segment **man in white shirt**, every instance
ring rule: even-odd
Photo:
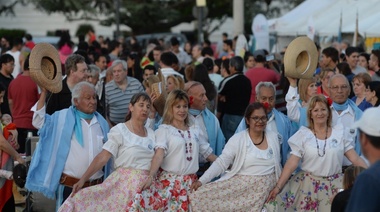
[[[15,37],[12,44],[12,49],[4,53],[6,53],[12,55],[14,59],[15,63],[14,69],[12,73],[13,78],[16,78],[21,72],[20,56],[22,47],[23,46],[23,42],[21,38]]]
[[[213,150],[213,153],[218,156],[221,154],[225,144],[225,138],[221,130],[218,119],[216,117],[212,112],[207,109],[206,104],[207,102],[206,91],[203,85],[200,82],[192,81],[186,84],[185,89],[190,98],[190,102],[189,115],[190,124],[198,126],[201,132],[200,135],[203,139],[207,140]],[[200,160],[200,167],[198,173],[199,175],[203,173],[209,167],[210,163],[203,163],[207,160],[204,158]]]
[[[356,105],[353,101],[348,98],[350,93],[350,85],[347,79],[344,75],[340,74],[336,74],[330,78],[329,83],[329,87],[330,97],[333,102],[332,105],[332,125],[342,124],[349,132],[352,137],[353,141],[352,145],[357,153],[357,154],[361,155],[360,145],[359,141],[357,137],[357,133],[355,129],[353,129],[353,123],[361,117],[362,112]],[[351,163],[345,156],[343,163],[343,167],[351,165]]]
[[[26,188],[31,191],[41,192],[45,196],[49,198],[56,198],[56,207],[59,207],[71,193],[73,185],[78,182],[93,160],[102,150],[103,143],[108,139],[106,137],[109,130],[107,122],[96,110],[97,100],[94,86],[87,82],[80,82],[72,89],[72,106],[67,109],[57,111],[51,115],[47,115],[45,109],[45,103],[47,91],[43,88],[38,102],[30,109],[34,112],[32,124],[40,131],[40,140],[30,165],[26,184]],[[104,177],[108,175],[110,170],[106,167],[105,172],[101,171],[96,172],[85,185],[86,187],[98,184],[102,182]]]

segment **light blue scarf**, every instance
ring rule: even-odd
[[[191,115],[196,116],[197,116],[203,111],[199,110],[198,110],[190,108],[188,111]]]
[[[87,114],[80,111],[75,107],[74,106],[75,121],[74,132],[75,130],[75,135],[79,144],[83,147],[84,146],[83,141],[83,136],[81,122],[81,118],[85,119],[86,120],[91,120],[93,118],[94,114],[95,113],[89,114]]]
[[[332,103],[334,104],[332,104],[335,110],[338,111],[343,111],[347,109],[349,104],[349,102],[347,98],[346,102],[342,103],[344,104],[339,104],[335,102]]]

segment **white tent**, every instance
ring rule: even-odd
[[[376,37],[380,36],[380,13],[378,12],[380,5],[380,0],[307,0],[285,15],[279,18],[270,20],[269,25],[270,30],[280,36],[289,36],[306,35],[308,27],[308,19],[311,17],[314,23],[314,27],[317,35],[322,36],[336,36],[338,35],[341,13],[342,15],[342,33],[352,33],[355,31],[356,21],[356,14],[358,14],[358,31],[362,36],[371,37]]]

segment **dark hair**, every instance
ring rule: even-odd
[[[30,53],[26,58],[24,62],[23,69],[24,71],[28,71],[29,69],[29,63]]]
[[[203,63],[202,61],[203,66],[204,64],[205,66],[209,72],[213,70],[214,64],[213,60],[210,58],[204,58]]]
[[[162,46],[158,45],[154,47],[152,51],[154,50],[159,51],[163,51],[164,50]]]
[[[85,41],[81,41],[80,43],[79,41],[77,48],[78,46],[78,50],[85,50],[83,51],[88,52],[89,48],[89,46],[87,42]]]
[[[134,61],[134,66],[132,68],[128,68],[128,76],[134,77],[135,78],[141,82],[142,82],[143,78],[142,77],[143,75],[142,70],[140,64],[140,60],[141,62],[139,55],[136,53],[128,53],[130,54],[124,55],[123,59],[122,57],[119,58],[125,60],[126,62],[128,58],[129,58]]]
[[[380,137],[372,136],[367,134],[361,130],[359,129],[361,128],[358,129],[360,134],[364,134],[368,139],[371,144],[377,149],[380,149]]]
[[[246,51],[244,55],[244,63],[246,63],[249,59],[249,57],[253,57],[253,54],[251,52],[247,51]]]
[[[25,38],[27,41],[31,41],[33,39],[32,35],[28,33],[29,34],[25,34]]]
[[[222,42],[224,43],[229,46],[230,46],[231,49],[232,47],[232,45],[233,43],[231,39],[227,39]]]
[[[14,62],[15,61],[13,56],[9,54],[6,53],[6,54],[1,55],[0,58],[0,69],[1,69],[3,64],[11,62]]]
[[[102,54],[96,53],[92,54],[94,55],[94,62],[98,62],[101,57],[105,57],[106,61],[107,60],[106,56]]]
[[[222,61],[222,67],[226,69],[227,73],[230,74],[229,66],[230,64],[230,59],[226,59]]]
[[[219,58],[217,59],[215,59],[214,62],[215,65],[218,66],[218,70],[219,68],[218,73],[219,75],[220,73],[220,72],[223,60]]]
[[[347,62],[344,62],[337,64],[337,67],[341,73],[342,74],[346,76],[352,74],[352,71],[348,63]]]
[[[108,51],[111,52],[117,48],[120,44],[121,43],[116,40],[111,40],[113,41],[109,42]]]
[[[235,56],[231,58],[230,61],[230,66],[235,68],[237,72],[241,72],[239,73],[243,72],[244,67],[244,63],[243,59],[239,56]]]
[[[356,178],[361,172],[365,170],[366,169],[360,166],[356,166],[352,165],[345,170],[343,178],[343,188],[345,189],[349,189],[353,187]]]
[[[200,82],[204,87],[206,91],[206,95],[209,101],[213,101],[215,98],[217,94],[216,89],[214,84],[209,77],[207,68],[205,65],[201,64],[197,65],[196,64],[194,71],[193,80],[196,81]]]
[[[174,57],[175,57],[177,56],[173,54],[175,53],[169,52],[163,52],[160,57],[161,62],[167,66],[172,66],[174,61],[173,62]]]
[[[328,47],[322,50],[322,54],[326,56],[327,57],[331,58],[331,60],[335,63],[339,62],[339,54],[338,50],[333,47]]]
[[[144,74],[145,70],[149,69],[147,70],[153,70],[154,72],[154,76],[157,72],[157,70],[155,66],[151,65],[146,65],[143,70],[143,72]]]
[[[378,65],[380,68],[380,50],[378,49],[374,50],[372,50],[371,53],[375,56],[377,57]]]
[[[228,37],[228,35],[225,31],[224,33],[223,31],[222,36]]]
[[[363,56],[366,60],[368,64],[370,57],[370,55],[368,53],[364,52],[363,52],[359,54],[359,56]]]
[[[12,42],[12,47],[19,45],[22,45],[23,43],[23,42],[22,38],[18,37],[15,37]]]
[[[141,99],[143,101],[147,101],[151,104],[152,104],[150,96],[145,92],[141,92],[139,93],[138,93],[132,96],[131,101],[130,99],[130,104],[133,106],[134,105]],[[131,119],[132,115],[131,111],[130,110],[126,116],[125,121],[127,121]]]
[[[358,48],[354,47],[347,47],[347,49],[345,51],[346,56],[348,56],[348,58],[351,54],[356,52],[359,53],[359,52]]]
[[[204,56],[208,55],[213,56],[214,53],[212,48],[210,47],[204,47],[201,51],[201,55]]]
[[[71,41],[71,37],[70,34],[66,31],[65,31],[63,32],[62,33],[60,39],[57,44],[58,48],[59,49],[61,49],[66,43],[71,49],[74,45],[75,44]]]
[[[205,41],[204,39],[204,44],[208,45],[206,46],[211,46],[211,41],[207,39]]]
[[[177,38],[173,36],[170,40],[172,46],[176,46],[179,45],[179,42]]]
[[[264,105],[258,102],[254,102],[254,103],[248,105],[245,111],[244,115],[245,119],[250,119],[250,117],[255,110],[263,109],[266,115],[267,115],[265,111],[266,111],[265,107],[263,106]],[[250,127],[248,122],[246,121],[245,120],[247,127],[248,128]]]
[[[77,71],[77,64],[85,62],[85,58],[82,56],[78,54],[72,54],[66,59],[65,66],[65,73],[68,77],[70,74],[70,70]]]
[[[370,89],[371,93],[373,91],[375,91],[375,94],[378,99],[377,100],[377,101],[374,106],[379,106],[380,104],[380,81],[371,81],[368,85],[368,87],[366,88]]]

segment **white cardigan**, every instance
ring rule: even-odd
[[[247,149],[247,141],[250,140],[249,134],[247,129],[236,134],[232,137],[230,139],[223,150],[222,154],[217,158],[206,172],[202,176],[199,180],[203,185],[211,181],[211,180],[225,172],[232,163],[232,169],[221,177],[218,181],[221,181],[229,179],[237,174],[240,170],[246,157]],[[269,130],[265,130],[268,146],[272,148],[275,161],[275,171],[276,179],[277,181],[282,171],[281,164],[280,145],[279,136],[274,132]]]

